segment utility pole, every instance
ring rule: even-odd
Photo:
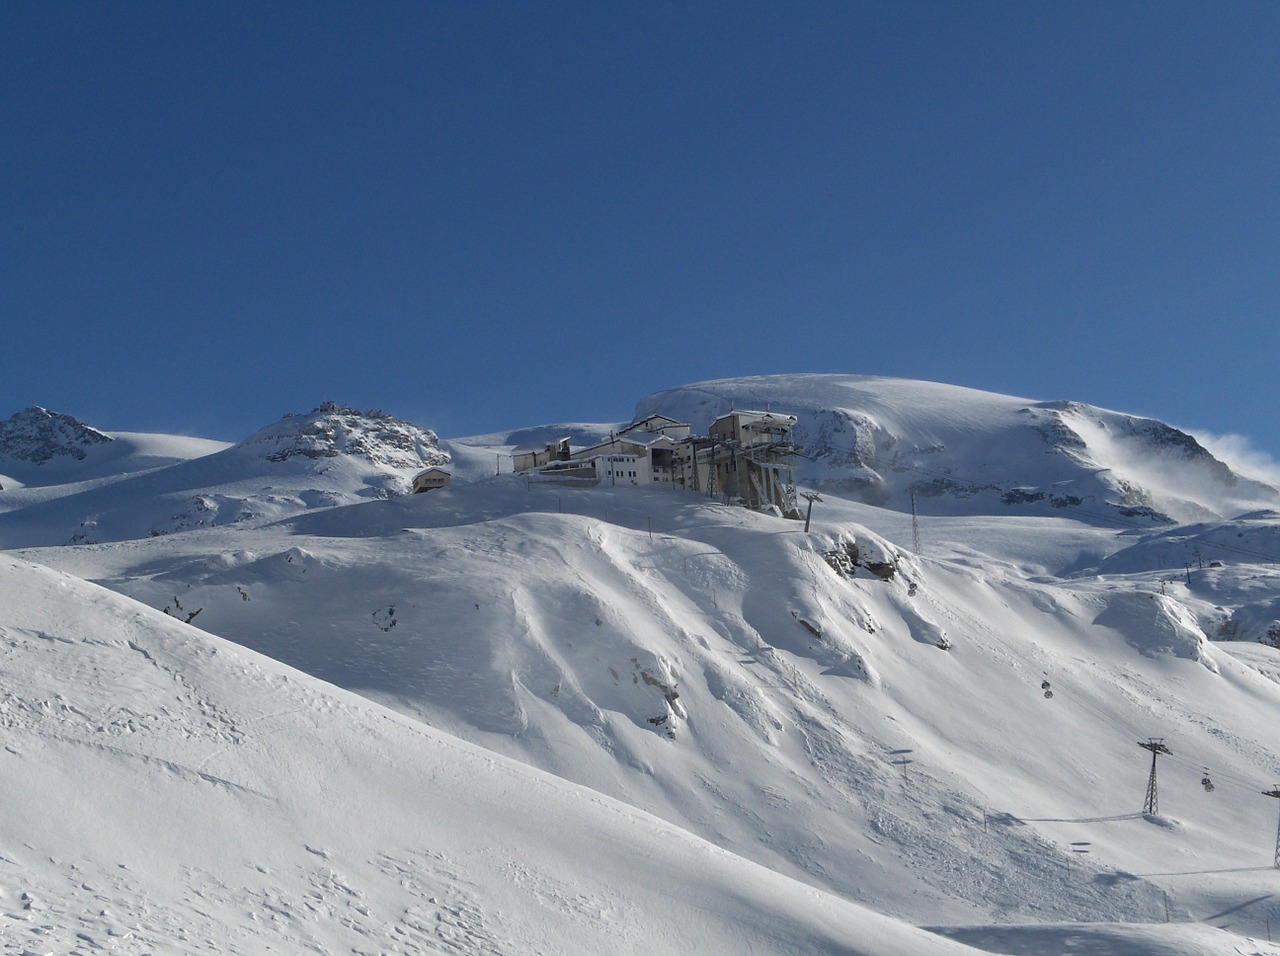
[[[911,494],[913,554],[917,557],[921,556],[922,550],[920,540],[916,495],[914,491]]]
[[[1278,825],[1276,846],[1273,864],[1275,868],[1280,869],[1280,827]],[[1270,791],[1263,791],[1264,795],[1275,798],[1280,798],[1280,785]]]
[[[822,500],[818,494],[802,492],[800,496],[806,499],[808,502],[804,531],[808,534],[810,527],[813,503],[816,501],[821,502]]]
[[[1144,749],[1150,750],[1152,754],[1152,764],[1145,798],[1143,814],[1153,816],[1158,814],[1158,805],[1156,763],[1158,755],[1162,754],[1171,755],[1171,751],[1162,742],[1163,738],[1149,738],[1147,742],[1138,741],[1138,745]]]

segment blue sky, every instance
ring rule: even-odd
[[[642,394],[695,381],[741,374],[841,371],[929,379],[1040,399],[1074,399],[1217,433],[1238,433],[1280,458],[1275,372],[1280,353],[1280,4],[1223,2],[539,3],[18,2],[0,5],[0,416],[39,403],[114,430],[178,431],[231,440],[325,399],[386,410],[452,437],[549,421],[626,419]]]

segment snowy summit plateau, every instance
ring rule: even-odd
[[[1100,954],[1104,956],[1277,956],[1280,920],[1280,490],[1170,424],[1068,400],[1019,398],[935,383],[861,375],[777,375],[704,382],[640,397],[630,422],[519,423],[494,435],[449,438],[386,413],[329,403],[282,418],[237,443],[118,431],[34,405],[0,423],[0,768],[0,942],[5,953],[802,954]]]

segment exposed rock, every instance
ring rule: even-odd
[[[375,465],[401,469],[417,469],[450,463],[450,455],[441,449],[435,433],[376,410],[361,412],[353,408],[325,402],[307,415],[287,415],[280,422],[263,429],[241,442],[238,447],[255,450],[268,461],[282,462],[294,457],[314,459],[331,458],[344,455],[362,458]]]
[[[51,412],[39,406],[33,406],[15,414],[0,425],[0,454],[19,460],[41,465],[58,458],[82,460],[86,457],[86,449],[111,442],[110,437],[68,415]]]

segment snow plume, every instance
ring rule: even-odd
[[[1236,471],[1246,476],[1280,488],[1280,463],[1265,452],[1256,448],[1247,436],[1231,433],[1219,435],[1201,431],[1190,432],[1205,448]]]

